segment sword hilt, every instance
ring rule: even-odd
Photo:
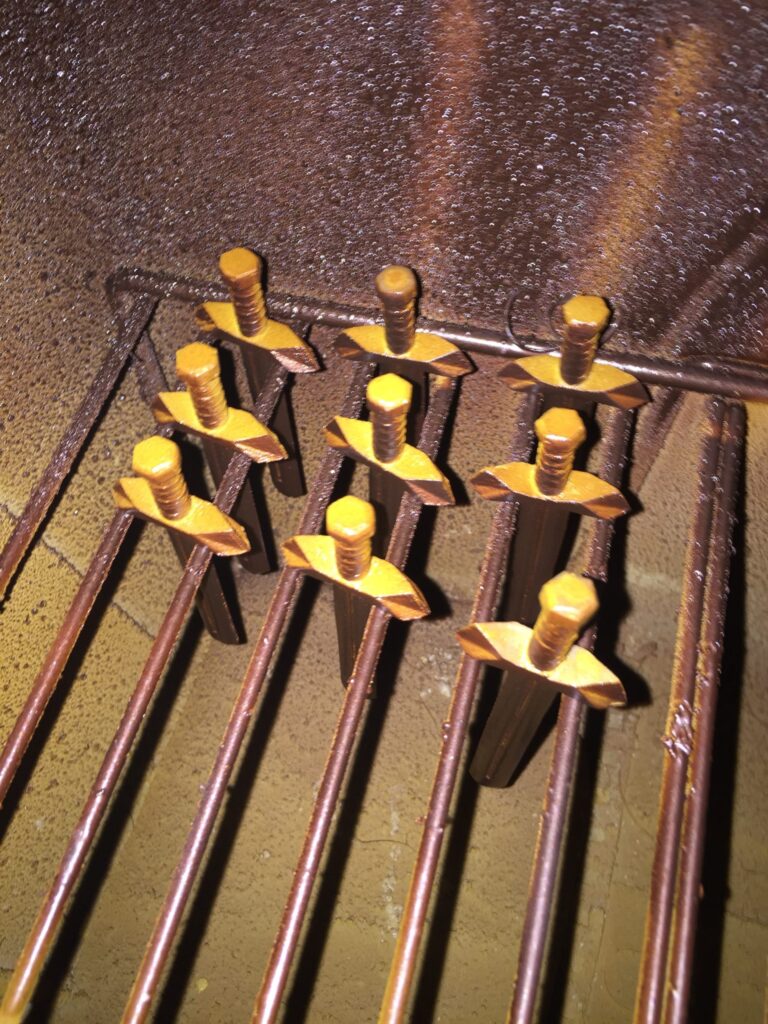
[[[222,276],[229,288],[239,328],[243,335],[251,337],[259,333],[267,323],[266,305],[261,281],[262,269],[262,261],[258,255],[243,247],[237,247],[224,252],[219,259],[219,268]]]
[[[541,609],[534,625],[528,648],[528,657],[535,667],[543,672],[551,671],[564,660],[584,626],[596,613],[599,606],[594,583],[588,579],[569,572],[563,572],[546,582],[541,589],[539,596]]]
[[[387,267],[377,275],[375,284],[377,293],[381,302],[384,316],[386,341],[391,352],[397,355],[405,355],[413,345],[415,334],[415,306],[418,288],[416,276],[410,268],[400,265],[392,265]]]
[[[577,295],[572,297],[563,304],[562,309],[564,324],[564,334],[561,346],[560,374],[564,382],[571,385],[577,385],[583,382],[589,374],[595,357],[599,338],[610,318],[610,310],[606,302],[600,296],[584,295]]]
[[[161,437],[150,437],[140,442],[134,447],[132,464],[134,472],[148,481],[153,496],[162,514],[168,519],[180,519],[190,511],[191,499],[181,468],[181,456],[179,447],[169,439]]]
[[[176,352],[176,367],[177,375],[187,386],[197,416],[203,426],[208,429],[213,429],[223,426],[229,417],[229,407],[222,387],[218,351],[213,347],[196,341],[181,348]]]
[[[576,451],[586,438],[586,429],[580,416],[574,410],[551,408],[535,421],[535,430],[539,442],[536,455],[535,482],[541,494],[550,496],[559,494],[563,491],[571,473]]]
[[[371,541],[375,532],[375,515],[373,507],[370,503],[348,494],[332,503],[328,508],[326,514],[326,531],[334,540],[336,563],[340,575],[347,580],[359,580],[367,574],[371,566],[372,548]]]
[[[373,448],[376,459],[384,463],[391,463],[401,455],[405,445],[408,413],[411,405],[413,389],[411,383],[395,374],[390,373],[374,377],[368,385],[366,394],[372,429]]]

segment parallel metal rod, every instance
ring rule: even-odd
[[[213,829],[269,667],[304,576],[297,570],[285,567],[281,572],[272,599],[212,768],[153,931],[148,943],[123,1015],[123,1020],[135,1024],[146,1019]],[[319,530],[343,460],[338,450],[329,449],[323,458],[306,504],[298,532],[311,533]],[[369,364],[360,364],[354,370],[342,414],[354,418],[364,405],[366,385],[374,370]]]
[[[687,1020],[700,894],[700,884],[706,832],[711,765],[728,593],[735,505],[744,446],[745,416],[743,407],[733,406],[729,409],[725,428],[720,473],[720,487],[713,519],[703,623],[697,672],[697,695],[694,717],[694,743],[691,755],[691,768],[680,854],[679,881],[667,991],[666,1024],[683,1024]]]
[[[705,357],[668,360],[600,350],[596,362],[621,369],[648,384],[747,400],[768,401],[768,372],[757,365],[710,359]],[[197,303],[210,300],[227,301],[229,296],[225,288],[217,283],[177,278],[136,268],[120,268],[110,280],[109,287],[114,295],[119,291],[140,292],[178,301]],[[362,324],[381,322],[381,317],[372,310],[271,292],[267,299],[271,315],[324,326],[345,328]],[[531,351],[511,341],[504,331],[468,327],[419,317],[419,328],[440,335],[466,350],[509,358],[532,355]]]
[[[532,1021],[551,916],[554,892],[567,820],[570,792],[576,766],[580,729],[585,706],[579,699],[565,695],[561,699],[555,734],[555,740],[532,868],[513,999],[507,1019],[508,1024],[522,1024]],[[615,486],[620,486],[628,451],[632,417],[626,410],[612,410],[604,426],[597,475]],[[594,521],[591,526],[588,548],[580,573],[594,579],[604,579],[609,557],[614,525],[612,521]],[[594,626],[581,639],[580,644],[592,649],[597,636]]]
[[[409,996],[424,930],[429,901],[435,879],[455,784],[478,683],[483,670],[481,663],[462,654],[442,736],[441,747],[420,845],[409,888],[379,1019],[381,1023],[392,1024],[403,1020],[407,1011]],[[471,614],[471,621],[493,619],[500,598],[500,592],[516,521],[517,505],[515,501],[501,502],[494,515]],[[539,395],[533,393],[527,398],[513,433],[510,458],[519,461],[527,459],[533,444],[533,425],[540,403]]]
[[[700,457],[696,501],[685,561],[667,721],[663,741],[664,749],[658,823],[642,956],[634,1017],[635,1024],[658,1024],[661,1018],[676,886],[679,847],[685,806],[685,793],[688,774],[699,640],[703,619],[707,565],[710,554],[710,539],[715,500],[713,482],[717,474],[726,409],[718,398],[708,402]]]
[[[314,885],[357,735],[368,703],[367,698],[390,619],[389,614],[379,607],[374,607],[369,615],[359,652],[347,687],[300,857],[294,872],[293,882],[253,1013],[253,1024],[271,1024],[276,1018],[295,954]],[[436,380],[421,434],[419,447],[433,458],[437,455],[456,388],[456,381]],[[413,494],[406,494],[402,499],[387,552],[388,559],[400,568],[405,565],[423,506]]]
[[[71,469],[87,438],[103,409],[128,359],[150,320],[158,301],[157,297],[145,295],[139,297],[122,320],[116,340],[110,343],[108,351],[87,392],[36,486],[0,555],[0,597],[4,594],[15,572]]]
[[[0,806],[2,806],[21,762],[72,651],[106,579],[134,518],[129,512],[118,510],[111,521],[70,605],[55,639],[28,695],[26,702],[0,755]]]
[[[72,892],[79,878],[112,794],[121,775],[160,678],[212,558],[212,551],[196,544],[151,649],[139,680],[108,750],[63,857],[53,883],[46,896],[14,970],[0,1006],[0,1020],[5,1024],[19,1020],[28,1003]],[[251,464],[247,457],[238,454],[231,462],[216,496],[216,503],[225,511],[231,510],[241,490]],[[268,418],[286,382],[288,372],[276,366],[254,410],[260,419]]]

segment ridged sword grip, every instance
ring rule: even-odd
[[[576,295],[563,304],[562,311],[564,323],[564,334],[561,347],[560,375],[565,382],[572,385],[578,385],[586,379],[591,369],[595,356],[600,335],[606,327],[610,317],[610,310],[606,302],[599,296]]]
[[[413,388],[410,382],[392,373],[375,377],[368,385],[366,395],[371,423],[374,454],[377,460],[384,463],[393,462],[401,455],[406,442],[407,419],[412,399]]]
[[[368,573],[371,563],[372,546],[371,542],[375,532],[375,513],[371,504],[351,495],[347,495],[331,504],[327,509],[326,518],[327,533],[334,539],[337,569],[343,578],[349,580],[358,580]]]
[[[151,437],[140,442],[134,447],[132,464],[134,472],[148,481],[158,507],[166,519],[180,519],[190,510],[191,501],[188,489],[182,473],[180,448],[169,439],[158,437]]]
[[[187,345],[178,350],[176,356],[176,369],[178,378],[187,385],[197,416],[202,425],[208,429],[214,429],[223,425],[229,417],[229,408],[221,383],[219,358],[217,350],[213,347],[200,342],[196,342]]]
[[[563,572],[546,582],[539,593],[541,609],[533,628],[533,632],[528,649],[529,660],[542,672],[550,671],[563,661],[586,624],[598,610],[598,600],[593,581],[569,572]]]
[[[418,288],[416,276],[408,267],[397,265],[390,265],[380,272],[376,279],[376,290],[382,305],[384,315],[386,339],[390,351],[398,355],[405,355],[413,345],[415,334],[415,306]]]
[[[556,495],[562,492],[569,478],[572,469],[576,451],[586,438],[586,430],[580,416],[573,410],[554,408],[549,410],[536,420],[535,429],[538,440],[535,473],[535,481],[540,492],[545,495]]]
[[[261,281],[262,269],[262,262],[259,256],[248,249],[238,246],[223,253],[219,261],[219,269],[229,288],[240,330],[243,335],[251,337],[259,333],[264,327],[267,321],[266,305]]]

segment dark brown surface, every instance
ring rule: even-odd
[[[386,263],[399,262],[415,267],[422,280],[425,313],[500,327],[510,292],[518,293],[515,321],[549,335],[549,308],[564,294],[581,291],[608,296],[621,319],[614,344],[644,351],[708,351],[713,355],[763,356],[764,151],[766,34],[758,5],[598,2],[585,9],[476,2],[367,6],[355,3],[252,6],[241,1],[220,5],[196,3],[181,16],[173,6],[110,5],[10,9],[5,15],[5,61],[15,88],[4,113],[18,175],[17,207],[36,210],[43,229],[53,199],[89,230],[94,247],[143,264],[200,273],[227,244],[249,243],[266,257],[272,288],[369,304],[373,277]],[[27,189],[27,166],[46,168],[38,188]],[[722,265],[733,290],[716,282]]]

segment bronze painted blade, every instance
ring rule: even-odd
[[[271,546],[268,542],[253,490],[253,485],[249,472],[240,495],[231,512],[231,516],[245,528],[251,547],[250,552],[239,556],[239,562],[247,571],[258,574],[268,573],[274,568],[270,555]],[[232,455],[224,450],[222,446],[214,441],[203,438],[202,446],[216,487],[218,487],[230,462]]]
[[[557,694],[552,691],[520,682],[520,673],[511,671],[504,674],[499,691],[470,765],[470,773],[477,782],[492,787],[504,787],[509,783],[540,723]],[[539,590],[554,574],[568,526],[569,512],[554,506],[544,507],[521,501],[510,569],[510,583],[500,618],[504,621],[517,621],[532,627],[539,612]]]
[[[339,651],[340,672],[342,684],[346,686],[352,674],[369,613],[372,607],[371,601],[348,589],[340,586],[333,586],[334,605]]]
[[[288,455],[287,459],[269,463],[269,470],[275,487],[282,493],[290,497],[297,497],[306,494],[306,489],[300,455],[299,442],[292,409],[289,387],[285,387],[281,393],[269,424],[278,436]],[[272,358],[268,352],[263,352],[252,346],[239,345],[253,400],[257,400],[266,377],[271,367]]]
[[[372,546],[373,554],[385,558],[391,534],[395,524],[401,501],[406,489],[403,483],[389,474],[384,470],[371,465],[369,469],[369,499],[376,511],[376,533],[373,539]]]
[[[214,557],[211,561],[196,596],[196,606],[208,632],[218,641],[228,644],[240,644],[243,638],[238,629],[222,584],[220,573],[221,569],[219,561]],[[170,530],[168,532],[181,564],[185,565],[195,545],[195,540]]]

